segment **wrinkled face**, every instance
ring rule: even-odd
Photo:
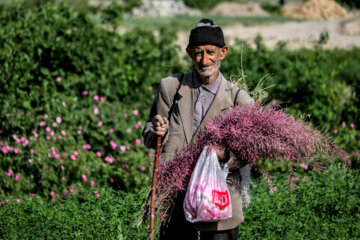
[[[227,46],[220,48],[216,46],[212,45],[200,45],[202,46],[198,46],[191,48],[193,49],[187,49],[187,51],[190,57],[191,57],[195,64],[196,69],[200,76],[205,77],[209,77],[215,74],[218,70],[220,66],[220,61],[225,58],[225,56],[227,52]]]

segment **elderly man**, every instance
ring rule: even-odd
[[[246,93],[227,81],[219,71],[220,63],[225,57],[228,51],[228,47],[225,43],[222,29],[209,19],[202,19],[190,33],[189,42],[186,50],[195,65],[195,69],[189,73],[170,76],[161,80],[160,84],[151,109],[149,119],[143,132],[146,147],[154,148],[157,136],[162,136],[162,157],[170,159],[176,151],[189,144],[206,122],[231,109],[236,105],[243,106],[253,104],[253,99]],[[238,226],[244,220],[242,210],[243,206],[247,206],[250,201],[249,189],[250,179],[250,171],[249,166],[240,165],[241,161],[237,160],[233,153],[224,146],[218,146],[217,153],[220,162],[229,164],[230,171],[227,181],[231,197],[233,211],[231,219],[210,223],[205,222],[192,224],[185,220],[183,208],[183,197],[176,199],[173,207],[169,212],[169,217],[160,230],[160,240],[169,240],[180,239],[187,240],[197,240],[199,230],[201,240],[238,239]]]

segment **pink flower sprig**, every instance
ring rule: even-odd
[[[238,157],[239,161],[245,161],[260,170],[264,178],[269,184],[270,193],[276,191],[276,187],[273,184],[271,174],[263,170],[258,162],[260,159],[267,159],[275,163],[279,161],[284,160],[290,169],[289,174],[289,179],[293,179],[294,173],[293,169],[297,166],[307,166],[310,161],[312,164],[312,170],[319,171],[323,169],[319,158],[325,155],[327,160],[331,156],[338,157],[347,162],[348,156],[341,148],[330,142],[330,140],[308,124],[296,119],[292,116],[277,108],[264,108],[257,104],[255,105],[246,107],[236,107],[231,111],[208,122],[204,128],[196,137],[193,144],[189,145],[178,151],[171,161],[162,160],[159,166],[157,190],[157,207],[164,206],[174,200],[181,191],[185,191],[196,163],[204,147],[213,145],[214,142],[228,148]]]

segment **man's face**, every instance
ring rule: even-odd
[[[196,69],[200,76],[205,77],[209,77],[215,74],[218,70],[220,66],[220,61],[225,58],[225,56],[227,52],[227,46],[220,48],[214,45],[200,45],[202,46],[198,46],[191,48],[193,49],[187,49],[187,52],[194,62]]]

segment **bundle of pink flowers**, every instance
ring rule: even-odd
[[[293,116],[288,115],[281,109],[274,107],[261,107],[258,103],[250,107],[236,107],[232,110],[207,123],[205,127],[197,136],[193,143],[178,151],[171,161],[162,161],[159,167],[156,204],[159,212],[162,212],[170,202],[177,198],[180,192],[186,191],[192,173],[198,159],[202,151],[205,146],[214,146],[215,143],[230,149],[241,161],[245,161],[260,170],[264,177],[269,183],[270,192],[276,190],[272,183],[270,174],[262,170],[258,160],[267,159],[273,162],[284,160],[290,168],[289,179],[294,175],[294,168],[302,164],[311,162],[312,169],[319,172],[322,168],[319,160],[326,158],[327,162],[333,157],[342,159],[346,162],[348,156],[341,148],[330,142],[330,140],[308,124],[300,120],[295,120]]]

